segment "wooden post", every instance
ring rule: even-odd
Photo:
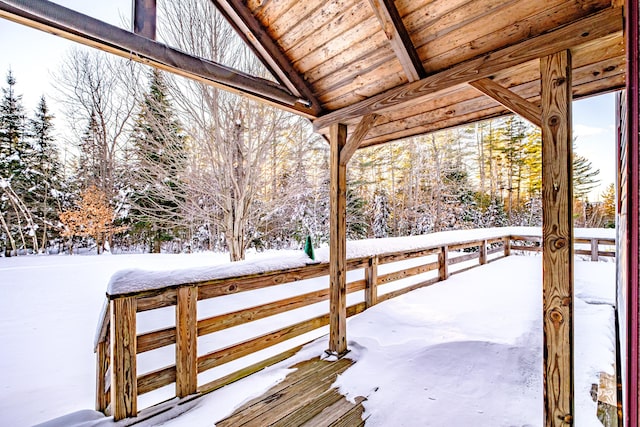
[[[133,5],[133,32],[137,34],[152,40],[156,40],[156,18],[157,14],[156,7],[156,0],[134,0]]]
[[[184,397],[196,393],[197,389],[197,304],[198,288],[194,286],[186,286],[178,288],[176,312],[176,397]]]
[[[368,259],[368,266],[365,270],[365,279],[366,283],[365,292],[365,307],[368,308],[373,306],[377,304],[377,280],[378,258],[376,255]]]
[[[330,332],[328,353],[339,356],[347,352],[346,339],[346,164],[340,163],[340,156],[342,149],[346,144],[347,128],[345,124],[335,124],[330,126],[330,255],[329,259],[330,269]]]
[[[593,261],[597,262],[599,259],[599,252],[598,254],[599,246],[599,242],[597,238],[592,238],[590,244],[591,242],[591,261]]]
[[[480,252],[479,261],[480,265],[485,265],[487,262],[487,240],[483,240],[481,245],[480,246]]]
[[[445,280],[449,277],[448,264],[448,246],[442,246],[438,255],[438,266],[439,280]]]
[[[105,390],[105,377],[108,369],[107,352],[107,342],[103,340],[97,344],[96,353],[96,411],[104,413],[108,405]]]
[[[504,237],[503,241],[504,255],[505,256],[510,256],[511,244],[511,240],[510,236],[506,236],[508,237]]]
[[[544,343],[544,399],[546,427],[572,425],[574,418],[573,341],[573,263],[572,178],[572,137],[571,124],[572,80],[570,51],[564,51],[541,58],[542,139],[543,251],[543,321]]]
[[[110,339],[112,348],[111,355],[111,403],[114,419],[116,421],[137,415],[137,392],[136,341],[136,322],[137,300],[133,297],[124,297],[110,300]]]

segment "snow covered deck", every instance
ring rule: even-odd
[[[386,297],[422,281],[437,279],[438,270],[406,278],[405,271],[433,262],[435,255],[378,265],[378,302],[387,299],[348,321],[349,358],[356,363],[339,376],[335,386],[350,399],[369,396],[363,403],[367,425],[386,425],[393,420],[410,425],[447,425],[540,425],[542,420],[541,377],[541,257],[530,252],[516,252],[514,239],[511,251],[531,256],[511,256],[459,274],[454,273],[479,263],[479,252],[449,252],[449,259],[475,257],[450,266],[450,279],[392,299]],[[90,349],[95,318],[108,277],[120,267],[145,267],[175,278],[177,266],[209,269],[203,265],[226,264],[212,254],[186,255],[139,255],[100,257],[20,257],[4,260],[0,267],[0,338],[8,350],[0,359],[3,386],[0,390],[0,425],[28,426],[69,413],[49,426],[110,425],[113,419],[85,409],[92,405],[90,397],[95,370]],[[270,358],[274,365],[195,400],[191,396],[152,406],[175,395],[175,383],[139,396],[139,407],[153,406],[136,418],[120,421],[121,426],[167,410],[153,419],[154,424],[166,421],[169,426],[207,425],[225,418],[251,398],[259,398],[293,371],[290,366],[316,358],[326,350],[326,326],[199,374],[201,384],[212,383]],[[596,405],[590,398],[591,384],[598,384],[600,372],[613,373],[615,338],[613,327],[615,262],[576,262],[576,396],[579,414],[575,425],[597,426]],[[276,301],[322,291],[329,285],[324,276],[198,302],[199,320]],[[200,356],[257,335],[263,335],[326,312],[328,302],[324,301],[197,338]],[[174,305],[137,314],[137,331],[140,336],[173,327],[176,318]],[[137,354],[137,372],[142,376],[175,362],[175,345]],[[576,231],[576,237],[610,239],[609,231]],[[402,239],[380,242],[378,260],[384,260],[383,249],[398,250]],[[292,252],[279,252],[267,261],[255,259],[248,264],[270,264],[291,257]],[[348,281],[362,283],[363,267],[349,273]],[[350,295],[351,306],[365,302],[362,290]],[[373,248],[375,242],[355,242],[349,250],[358,255],[358,245]],[[411,250],[418,250],[418,238],[407,238]],[[535,230],[517,230],[518,235],[535,234]],[[499,248],[489,259],[503,255],[504,248]],[[383,285],[384,278],[405,278]],[[279,363],[274,362],[284,353],[289,358]],[[578,249],[590,253],[589,243]],[[465,234],[473,240],[479,231]],[[604,245],[600,248],[603,253],[611,251]],[[299,345],[313,340],[300,351]],[[434,243],[425,235],[423,242]]]
[[[327,312],[329,266],[326,253],[319,252],[319,261],[314,262],[298,254],[260,262],[236,263],[229,266],[157,273],[131,270],[115,274],[109,285],[109,305],[99,329],[96,347],[98,364],[96,409],[114,415],[116,420],[136,416],[138,409],[138,396],[164,389],[164,398],[175,396],[180,398],[217,389],[290,356],[292,348],[326,332],[332,313]],[[358,314],[382,302],[409,292],[447,279],[451,275],[508,255],[513,251],[524,252],[539,251],[540,229],[502,228],[443,233],[407,238],[353,242],[349,248],[347,290],[349,295],[348,316]],[[610,231],[576,231],[576,254],[584,254],[593,260],[614,254],[609,246],[615,245]],[[168,327],[141,332],[137,324],[142,313],[170,309]],[[145,358],[167,361],[141,371],[138,366],[138,358],[146,365]],[[167,346],[174,357],[154,357],[146,354],[167,354]],[[169,386],[176,394],[166,394]],[[143,407],[154,403],[152,397]]]

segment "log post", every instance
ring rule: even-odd
[[[106,339],[102,341],[98,342],[96,350],[96,411],[104,413],[108,405],[105,390],[106,383],[105,378],[108,369],[107,350],[107,344]]]
[[[485,265],[487,262],[487,240],[483,240],[481,244],[479,249],[480,251],[479,257],[479,261],[480,265]]]
[[[184,397],[196,393],[197,389],[197,304],[198,288],[194,286],[187,286],[178,288],[177,296],[176,317],[176,397]]]
[[[449,276],[448,265],[448,246],[442,246],[438,255],[438,276],[440,281],[446,280]]]
[[[136,322],[137,300],[133,297],[123,297],[110,300],[110,339],[112,348],[111,355],[111,405],[115,422],[128,417],[133,417],[137,415],[137,381],[136,350],[137,346],[136,337]]]
[[[133,32],[137,34],[152,40],[156,40],[156,18],[157,14],[156,7],[156,0],[134,0],[133,5]]]
[[[368,266],[365,270],[365,279],[366,283],[365,292],[365,307],[369,308],[377,304],[377,281],[378,257],[374,256],[368,259]]]
[[[510,256],[511,244],[511,238],[510,236],[506,236],[503,240],[504,256]]]
[[[343,124],[335,124],[330,126],[330,255],[329,259],[330,279],[330,319],[329,348],[327,352],[333,355],[341,356],[347,352],[346,337],[346,163],[340,163],[341,152],[346,143],[347,133],[347,127]]]
[[[572,82],[571,53],[567,50],[541,58],[542,139],[543,251],[543,321],[544,343],[544,405],[546,427],[573,425],[574,415],[573,342],[573,268],[572,173],[572,137],[571,122]]]
[[[591,244],[591,261],[597,262],[599,259],[599,240],[596,238],[592,238],[590,242]]]

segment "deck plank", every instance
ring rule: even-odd
[[[333,425],[346,427],[363,425],[362,415],[363,409],[361,403],[365,398],[357,398],[355,404],[347,401],[337,390],[331,387],[338,375],[350,367],[354,362],[345,358],[334,362],[330,362],[316,358],[293,366],[296,370],[290,374],[280,383],[276,385],[260,396],[248,402],[224,419],[215,424],[220,427],[234,426],[259,427],[268,426],[317,425],[328,426]]]

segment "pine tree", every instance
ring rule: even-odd
[[[596,178],[600,174],[600,169],[594,169],[592,163],[586,158],[574,152],[573,159],[573,186],[574,198],[579,199],[584,199],[592,189],[598,186],[600,180]]]
[[[184,184],[181,178],[186,166],[186,138],[174,113],[167,95],[167,89],[160,71],[154,70],[151,75],[149,88],[143,99],[137,118],[133,139],[134,149],[134,166],[132,208],[130,212],[131,220],[138,231],[146,231],[151,241],[151,252],[160,253],[162,242],[171,240],[180,236],[180,226],[183,222],[180,213],[180,209],[184,202]]]
[[[1,237],[6,250],[10,245],[11,250],[15,252],[18,246],[26,250],[29,245],[36,251],[38,246],[35,237],[36,225],[29,209],[25,204],[23,197],[29,192],[32,186],[32,175],[28,165],[32,153],[26,137],[26,120],[20,94],[16,94],[15,90],[16,80],[9,70],[6,81],[8,86],[3,89],[3,97],[0,103],[0,187],[2,191],[0,199],[0,211],[3,232]]]
[[[53,135],[53,116],[50,112],[44,95],[40,100],[33,118],[29,123],[31,147],[34,153],[29,162],[31,170],[34,176],[28,204],[34,213],[39,223],[38,232],[40,236],[40,247],[43,251],[51,239],[55,238],[54,232],[61,204],[60,197],[63,185],[62,180],[62,166],[59,160],[59,156]]]

